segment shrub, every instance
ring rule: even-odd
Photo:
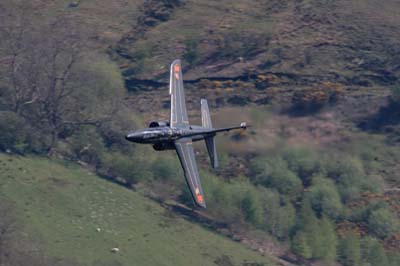
[[[347,202],[351,200],[359,198],[361,193],[366,191],[379,192],[380,186],[376,182],[378,181],[369,176],[365,173],[363,165],[360,159],[356,157],[346,157],[339,160],[333,161],[326,165],[327,171],[328,176],[334,179],[338,186],[341,197],[343,201]]]
[[[378,240],[375,239],[371,237],[367,236],[362,239],[361,242],[362,259],[363,265],[382,266],[389,266],[389,262],[386,254],[384,249]]]
[[[317,111],[328,104],[334,103],[338,101],[344,92],[344,88],[341,84],[329,82],[324,82],[320,84],[311,88],[296,91],[293,96],[292,99],[293,108],[298,111],[311,112]]]
[[[177,175],[180,175],[180,167],[177,162],[179,162],[174,158],[172,159],[171,157],[164,155],[165,156],[160,156],[152,163],[152,167],[151,167],[154,177],[157,179],[164,180],[162,181],[172,180],[176,179]]]
[[[315,153],[311,150],[300,147],[295,148],[291,148],[284,150],[283,154],[283,158],[288,162],[288,166],[290,170],[296,173],[302,180],[304,185],[307,186],[311,185],[315,176],[323,172],[322,166],[320,161]]]
[[[395,216],[389,209],[385,208],[381,208],[374,210],[372,210],[368,216],[367,221],[369,231],[381,238],[384,238],[389,236],[400,231],[400,224],[398,220]]]
[[[312,255],[312,251],[310,247],[307,242],[307,238],[305,233],[300,231],[301,232],[296,233],[294,237],[292,238],[291,243],[291,249],[296,255],[301,256],[301,257],[306,259],[310,259]]]
[[[261,185],[272,188],[276,188],[280,193],[292,195],[300,191],[302,187],[302,183],[298,176],[288,168],[287,162],[282,159],[278,157],[273,158],[262,158],[255,161],[252,165],[255,172],[253,179],[254,182]]]
[[[98,169],[99,173],[115,179],[121,179],[125,180],[128,185],[132,185],[137,183],[143,180],[152,179],[152,174],[149,170],[149,165],[144,161],[140,159],[132,158],[117,152],[113,152],[111,153],[106,153],[102,158],[101,163]]]
[[[95,128],[91,127],[85,127],[76,132],[69,140],[72,152],[73,159],[78,159],[91,164],[96,165],[100,163],[101,157],[105,149],[103,139],[97,132]]]
[[[308,247],[310,247],[311,251],[311,257],[315,259],[320,259],[328,261],[334,261],[336,257],[337,237],[334,226],[327,218],[317,219],[308,201],[303,201],[301,207],[300,212],[297,218],[297,228],[295,236],[300,233],[304,233],[305,239],[306,237]],[[292,248],[297,248],[296,245],[293,245],[294,238],[292,238]]]
[[[274,236],[278,238],[282,239],[288,236],[291,230],[295,224],[295,219],[296,215],[295,210],[291,203],[287,200],[280,196],[277,192],[267,189],[263,189],[262,192],[264,212],[264,223],[263,228],[270,232]]]
[[[318,226],[314,228],[309,228],[307,233],[308,235],[308,243],[311,247],[312,251],[312,257],[318,259],[330,261],[334,261],[336,259],[337,237],[333,225],[328,219],[324,218],[318,223]]]
[[[336,219],[341,213],[343,207],[340,198],[340,196],[333,181],[326,179],[321,179],[318,183],[311,187],[308,192],[306,192],[305,196],[306,200],[309,200],[312,207],[315,212],[319,217],[326,216],[332,219]]]
[[[258,226],[262,224],[264,220],[264,212],[260,195],[260,193],[254,189],[249,189],[244,195],[242,200],[241,202],[241,206],[242,212],[245,218],[245,220],[253,224],[254,225]]]
[[[6,111],[0,111],[0,150],[3,151],[10,150],[16,152],[20,152],[18,153],[24,152],[27,147],[27,136],[28,134],[27,129],[25,126],[25,121],[14,112]]]
[[[360,241],[359,237],[353,234],[350,234],[340,239],[339,246],[339,259],[343,266],[360,266],[361,264],[361,250]]]

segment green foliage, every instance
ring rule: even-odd
[[[339,259],[343,266],[360,266],[361,264],[361,248],[360,241],[359,237],[353,234],[350,234],[340,239],[339,246]]]
[[[248,190],[245,194],[242,200],[241,207],[243,213],[246,221],[248,221],[253,224],[256,225],[261,225],[264,219],[263,214],[263,208],[260,196],[255,190],[251,191],[252,190]]]
[[[100,166],[98,168],[99,173],[106,176],[111,177],[115,179],[122,179],[128,183],[126,184],[132,185],[137,183],[143,180],[152,179],[153,177],[152,172],[150,171],[148,163],[140,159],[132,158],[129,156],[116,152],[111,152],[103,155]]]
[[[365,173],[363,163],[359,158],[355,157],[346,157],[339,160],[333,160],[328,163],[326,167],[328,172],[328,176],[335,180],[336,180],[342,200],[346,202],[360,197],[361,192],[370,191],[375,192],[379,192],[380,188],[372,178]]]
[[[0,151],[6,151],[7,149],[18,152],[22,152],[26,149],[27,145],[26,140],[27,142],[27,136],[28,134],[24,119],[18,116],[16,113],[7,111],[0,111]]]
[[[371,211],[367,219],[368,229],[375,235],[381,238],[384,238],[396,233],[400,232],[400,223],[396,216],[387,208],[380,208]]]
[[[307,228],[308,240],[312,250],[312,257],[318,259],[330,261],[335,261],[336,257],[337,238],[334,226],[328,219],[324,218],[319,221],[317,228]]]
[[[283,157],[288,163],[289,169],[296,173],[302,180],[304,185],[307,186],[311,185],[315,176],[323,172],[321,164],[317,154],[313,151],[309,149],[301,147],[297,147],[293,148],[286,148],[283,152]]]
[[[315,185],[311,186],[304,196],[305,200],[309,201],[312,207],[315,212],[319,217],[326,216],[334,220],[341,214],[343,207],[341,201],[340,196],[333,181],[325,178],[321,178]]]
[[[75,158],[91,164],[96,165],[100,163],[102,156],[105,151],[105,147],[103,142],[103,138],[99,135],[95,128],[91,127],[85,127],[76,132],[72,136],[69,140],[73,158]]]
[[[17,224],[23,226],[23,231],[17,226],[16,233],[20,235],[16,249],[37,254],[41,250],[47,258],[58,258],[47,265],[42,260],[35,264],[28,260],[24,263],[6,264],[9,265],[56,266],[109,265],[117,266],[138,265],[192,266],[215,265],[216,260],[224,254],[229,258],[233,265],[242,265],[244,261],[249,264],[270,266],[277,265],[273,261],[223,236],[187,220],[145,197],[141,193],[126,189],[101,179],[86,169],[74,163],[56,162],[45,158],[26,156],[8,156],[0,153],[0,179],[1,183],[0,190],[1,199],[6,198],[13,203],[12,208]],[[110,249],[118,247],[120,252],[111,254]],[[5,222],[6,215],[1,214],[0,223]],[[27,245],[29,240],[36,240],[33,245]],[[69,259],[64,264],[59,260]]]
[[[291,250],[297,255],[303,257],[301,258],[310,259],[312,256],[312,251],[310,247],[307,242],[307,237],[305,233],[300,231],[301,232],[296,233],[291,242]]]
[[[315,259],[320,259],[329,262],[336,260],[337,237],[334,225],[327,218],[317,219],[308,201],[304,201],[301,208],[298,217],[297,226],[297,231],[292,239],[292,243],[291,247],[299,252],[303,249],[307,249],[309,247],[311,250],[311,257]],[[307,246],[299,248],[297,243],[298,239],[294,239],[295,235],[302,233],[306,239]],[[307,253],[304,254],[308,255]]]
[[[363,238],[361,242],[362,256],[361,256],[363,264],[363,265],[380,266],[389,266],[389,262],[386,254],[384,249],[381,244],[378,240],[368,236],[364,238]]]
[[[180,168],[176,159],[166,155],[167,154],[163,154],[163,155],[158,157],[151,165],[151,170],[155,178],[161,180],[165,181],[172,180],[179,178],[180,178],[181,173]]]
[[[253,181],[258,184],[268,187],[277,189],[281,193],[289,195],[293,195],[301,190],[302,186],[302,182],[295,173],[290,170],[286,161],[279,157],[271,158],[259,158],[255,160],[252,164],[252,169],[254,170],[255,174]]]
[[[288,238],[287,237],[295,224],[295,220],[296,216],[295,210],[293,206],[289,201],[284,199],[279,193],[268,189],[263,189],[262,193],[265,217],[263,229],[264,228],[274,236],[280,239]]]

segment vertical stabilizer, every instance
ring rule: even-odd
[[[207,100],[205,99],[201,99],[201,112],[202,122],[202,126],[206,128],[212,128],[211,118],[210,115]]]
[[[210,158],[210,162],[211,162],[213,168],[217,168],[219,164],[218,163],[218,158],[217,154],[215,141],[215,137],[208,137],[204,139],[206,140],[205,141],[208,152]]]

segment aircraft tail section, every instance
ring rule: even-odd
[[[215,140],[214,136],[209,136],[211,137],[206,137],[205,140],[206,145],[210,159],[213,168],[217,168],[218,166],[218,158],[216,148]],[[201,108],[202,126],[206,128],[212,128],[212,123],[207,101],[206,99],[201,99]]]
[[[210,137],[205,138],[205,141],[208,152],[212,166],[213,168],[217,168],[219,164],[218,163],[218,158],[216,149],[215,138],[214,136]]]

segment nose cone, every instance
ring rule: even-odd
[[[141,138],[141,134],[138,132],[129,132],[125,137],[126,140],[133,142],[141,142],[139,141],[143,138]]]

